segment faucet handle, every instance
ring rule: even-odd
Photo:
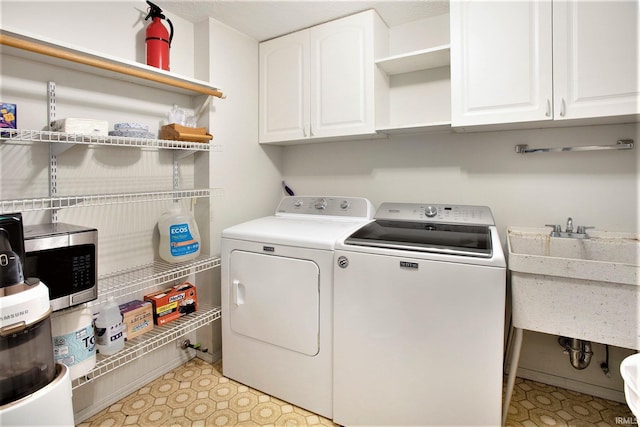
[[[545,224],[546,227],[552,227],[552,234],[557,233],[561,233],[561,226],[557,224]]]
[[[596,227],[592,226],[587,226],[579,225],[577,228],[577,233],[580,234],[586,234],[586,230],[589,229],[593,229]]]

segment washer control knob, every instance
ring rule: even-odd
[[[348,267],[349,263],[349,262],[348,258],[344,256],[340,256],[337,260],[337,264],[339,267],[344,269]]]
[[[347,200],[343,200],[340,205],[340,208],[344,210],[348,209],[350,206],[350,202]]]
[[[428,217],[433,217],[437,215],[437,208],[431,205],[428,205],[425,209],[425,215]]]
[[[320,198],[322,199],[318,199],[315,204],[315,208],[319,210],[323,210],[326,209],[327,205],[327,202],[325,198]]]
[[[298,208],[302,206],[303,205],[303,201],[299,199],[298,199],[294,201],[294,207]]]

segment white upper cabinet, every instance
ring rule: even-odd
[[[260,128],[260,143],[266,143],[300,139],[308,137],[310,120],[309,99],[310,83],[309,64],[309,36],[308,31],[302,31],[268,41],[260,44],[260,110],[259,124]]]
[[[565,1],[477,2],[453,0],[451,6],[452,127],[479,125],[574,119],[590,119],[607,117],[612,121],[619,121],[621,117],[639,114],[638,43],[638,3],[634,1]]]
[[[638,2],[634,0],[619,1],[558,1],[553,3],[554,71],[554,87],[555,93],[554,104],[555,120],[640,114],[639,38],[638,33],[639,23]]]
[[[322,138],[375,134],[374,61],[374,28],[384,25],[374,10],[370,10],[265,42],[260,44],[260,143],[310,142]]]
[[[452,126],[460,126],[545,120],[552,119],[552,16],[551,3],[547,1],[517,2],[484,2],[453,0],[450,5],[451,29],[451,88]]]

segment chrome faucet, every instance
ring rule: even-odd
[[[574,232],[573,221],[570,216],[567,220],[566,230],[563,232],[560,225],[556,224],[546,224],[547,227],[552,227],[552,231],[550,233],[550,237],[574,238],[581,239],[587,239],[591,237],[586,233],[586,229],[592,229],[596,227],[590,226],[585,226],[579,225],[576,232]]]
[[[573,222],[571,217],[568,217],[567,221],[566,230],[564,230],[568,233],[572,233],[573,231]]]

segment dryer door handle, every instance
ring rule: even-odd
[[[244,304],[245,300],[245,288],[242,284],[239,279],[234,279],[232,286],[232,297],[233,303],[237,306]]]

